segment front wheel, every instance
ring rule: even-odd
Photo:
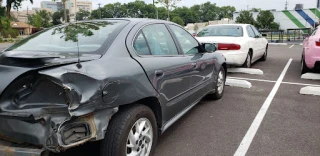
[[[158,136],[156,119],[152,111],[149,107],[142,105],[136,105],[125,108],[116,114],[111,120],[108,126],[107,132],[105,137],[101,144],[101,156],[126,156],[137,155],[146,156],[153,155],[157,141]]]
[[[210,96],[213,100],[217,100],[221,98],[223,95],[225,87],[225,83],[226,79],[225,79],[226,77],[225,70],[223,66],[221,66],[221,68],[217,77],[216,84],[214,87],[215,89],[215,93],[211,94]]]

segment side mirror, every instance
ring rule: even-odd
[[[217,51],[217,48],[215,44],[209,43],[203,43],[202,46],[206,53],[207,52],[213,52]]]
[[[267,37],[269,35],[265,34],[262,34],[263,37]]]

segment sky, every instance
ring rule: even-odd
[[[179,6],[189,6],[187,7],[197,4],[201,4],[207,2],[215,3],[219,6],[224,6],[228,5],[235,6],[237,10],[238,11],[242,10],[246,10],[248,6],[248,8],[260,8],[264,10],[274,9],[279,10],[284,10],[286,0],[182,0],[179,4]],[[304,8],[316,8],[317,0],[287,0],[289,4],[288,6],[288,10],[290,10],[294,9],[296,3],[302,3],[304,4]],[[98,4],[100,3],[104,5],[108,3],[112,3],[116,2],[127,3],[135,0],[92,0],[94,9],[98,8]],[[45,0],[33,0],[34,4],[33,5],[28,1],[23,2],[22,6],[22,10],[26,10],[29,5],[29,8],[36,7],[40,7],[40,2]],[[147,3],[152,3],[152,0],[143,0]],[[5,5],[5,1],[4,3],[1,5]]]

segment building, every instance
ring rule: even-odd
[[[70,11],[70,22],[75,21],[76,17],[76,12],[79,12],[81,10],[85,10],[91,12],[92,10],[92,0],[67,0],[66,6]]]
[[[33,33],[36,28],[33,26],[23,22],[12,22],[10,23],[12,28],[18,30],[19,34],[19,35],[23,36],[21,35],[29,35]]]
[[[320,8],[320,0],[317,0],[317,8]]]
[[[53,13],[55,12],[51,9],[32,9],[34,10],[29,10],[15,11],[11,11],[11,15],[17,19],[17,21],[22,22],[28,22],[28,15],[31,15],[36,13],[36,11],[42,10],[46,10],[51,13]]]
[[[42,1],[40,5],[41,5],[41,9],[50,9],[54,11],[55,12],[63,8],[63,4],[60,2],[46,1]]]
[[[313,9],[293,10],[273,11],[271,11],[274,16],[275,20],[275,22],[280,24],[280,29],[287,30],[285,29],[290,29],[309,28],[313,28],[316,22],[319,22],[320,16],[320,9],[318,8],[311,8]],[[240,12],[235,12],[233,16],[233,20],[236,21],[236,18],[239,16]],[[257,17],[259,13],[257,12],[252,12],[254,18],[257,19]]]

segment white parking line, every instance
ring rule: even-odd
[[[290,48],[294,47],[294,45],[293,45],[288,48]]]
[[[249,78],[237,77],[229,77],[227,78],[234,79],[244,80],[251,81],[263,82],[267,82],[274,83],[278,81],[276,81],[261,79],[253,79]],[[297,85],[304,86],[309,86],[320,87],[320,85],[312,84],[299,83],[289,82],[280,82],[283,84]]]
[[[235,156],[245,156],[248,150],[257,131],[271,103],[279,88],[290,65],[292,61],[292,59],[289,59],[288,63],[287,63],[282,72],[276,83],[271,91],[269,95],[262,106],[247,132],[237,150],[234,155]]]
[[[244,80],[248,80],[251,81],[249,80],[254,81],[266,82],[270,82],[275,83],[276,81],[269,80],[259,79],[252,79],[248,78],[236,77],[229,77],[227,78],[236,79]]]

